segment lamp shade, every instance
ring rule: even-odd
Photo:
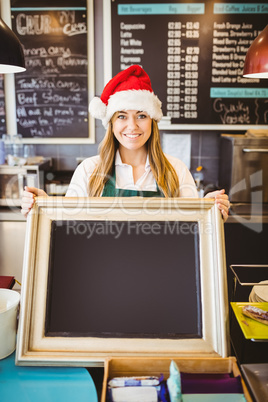
[[[0,74],[11,73],[15,73],[25,71],[25,61],[22,46],[19,40],[12,30],[6,25],[4,21],[0,17]]]
[[[243,76],[250,78],[268,78],[268,24],[266,27],[257,37],[252,43],[246,55],[244,67]]]

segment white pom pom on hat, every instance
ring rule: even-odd
[[[105,117],[106,113],[106,106],[101,100],[99,97],[94,97],[91,101],[89,105],[89,110],[90,114],[96,118],[101,119],[102,119]]]
[[[104,126],[106,128],[111,118],[115,112],[123,110],[137,110],[146,112],[153,119],[160,121],[162,117],[161,103],[157,96],[153,92],[150,79],[147,73],[138,65],[133,65],[128,68],[120,72],[108,82],[104,89],[100,98],[94,96],[89,105],[89,111],[92,116],[96,118],[101,119]]]

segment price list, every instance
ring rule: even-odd
[[[5,114],[5,106],[4,87],[4,78],[3,74],[0,74],[0,139],[2,135],[2,134],[6,133],[6,129]]]
[[[174,118],[197,119],[198,115],[197,105],[198,93],[198,70],[199,54],[200,50],[199,46],[195,46],[191,43],[191,39],[199,38],[199,30],[200,24],[197,20],[196,22],[187,22],[183,24],[180,22],[168,22],[167,65],[167,116]],[[183,41],[183,39],[187,39],[187,41]]]

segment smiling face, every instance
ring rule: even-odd
[[[146,112],[139,111],[135,110],[128,110],[124,111],[116,112],[112,120],[113,130],[114,135],[119,142],[119,148],[123,147],[129,150],[138,150],[144,147],[151,134],[152,128],[152,120]]]

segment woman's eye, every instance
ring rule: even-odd
[[[118,117],[118,119],[124,119],[125,117],[125,115],[121,114],[119,114]]]
[[[143,114],[139,114],[138,117],[139,119],[143,119],[147,117],[147,115]]]

